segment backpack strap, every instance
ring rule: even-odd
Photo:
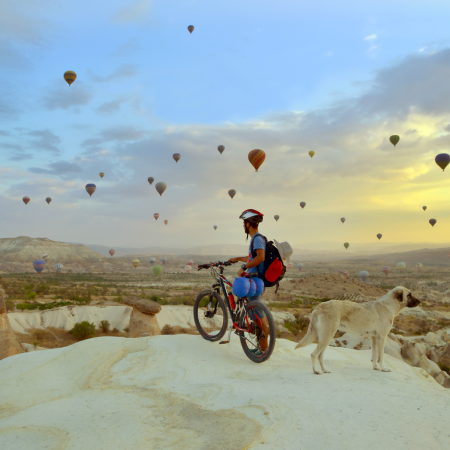
[[[256,233],[253,237],[251,241],[251,245],[250,247],[252,258],[255,258],[256,255],[254,255],[254,238],[258,235],[260,235],[267,243],[267,241],[266,237],[259,233]],[[259,271],[259,266],[260,265],[256,266],[257,272],[259,276],[260,278],[261,276],[261,275]]]

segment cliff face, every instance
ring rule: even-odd
[[[32,263],[35,259],[41,259],[43,254],[48,253],[48,263],[76,263],[97,262],[105,259],[105,257],[83,245],[79,244],[70,244],[62,242],[53,241],[46,238],[32,238],[24,236],[20,236],[15,238],[8,238],[0,239],[0,262]]]

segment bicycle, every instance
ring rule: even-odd
[[[232,265],[230,261],[219,261],[197,266],[199,270],[211,268],[211,275],[216,281],[212,288],[200,292],[196,299],[194,306],[194,320],[198,331],[204,339],[215,342],[221,339],[229,328],[228,340],[221,341],[220,345],[229,343],[232,331],[239,336],[242,348],[249,359],[254,362],[261,363],[269,359],[275,346],[276,334],[275,322],[269,309],[261,301],[248,301],[247,297],[234,299],[234,294],[227,292],[226,286],[232,286],[231,282],[223,275],[224,267]],[[261,319],[258,315],[262,311],[267,318],[269,325],[267,336],[266,337]],[[267,348],[263,351],[260,342],[261,338],[267,338]],[[228,312],[232,320],[232,325],[228,324]],[[227,302],[220,296],[220,288]],[[258,274],[245,274],[244,276],[250,277]]]

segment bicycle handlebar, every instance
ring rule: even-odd
[[[216,262],[212,262],[207,264],[203,264],[198,266],[198,270],[205,269],[212,267],[229,266],[235,264],[228,261],[218,261]]]

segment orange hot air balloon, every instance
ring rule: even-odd
[[[109,253],[111,256],[111,257],[115,254],[115,250],[114,249],[110,249],[109,252]]]
[[[23,199],[22,199],[26,206],[29,202],[30,200],[31,199],[27,196],[24,196]]]
[[[65,81],[69,84],[69,86],[74,82],[77,77],[76,73],[73,71],[67,71],[64,73],[64,77]]]
[[[168,220],[164,220],[164,224],[167,225],[168,224]]]
[[[159,217],[159,213],[155,213],[154,216],[154,217],[156,221]]]
[[[102,172],[100,172],[99,175],[102,179],[104,177],[104,173]]]
[[[189,25],[188,27],[188,31],[192,34],[192,33],[194,30],[194,26],[193,25]]]
[[[248,159],[255,169],[256,173],[262,164],[264,161],[266,156],[264,151],[259,149],[255,149],[255,150],[250,151],[248,155]]]

